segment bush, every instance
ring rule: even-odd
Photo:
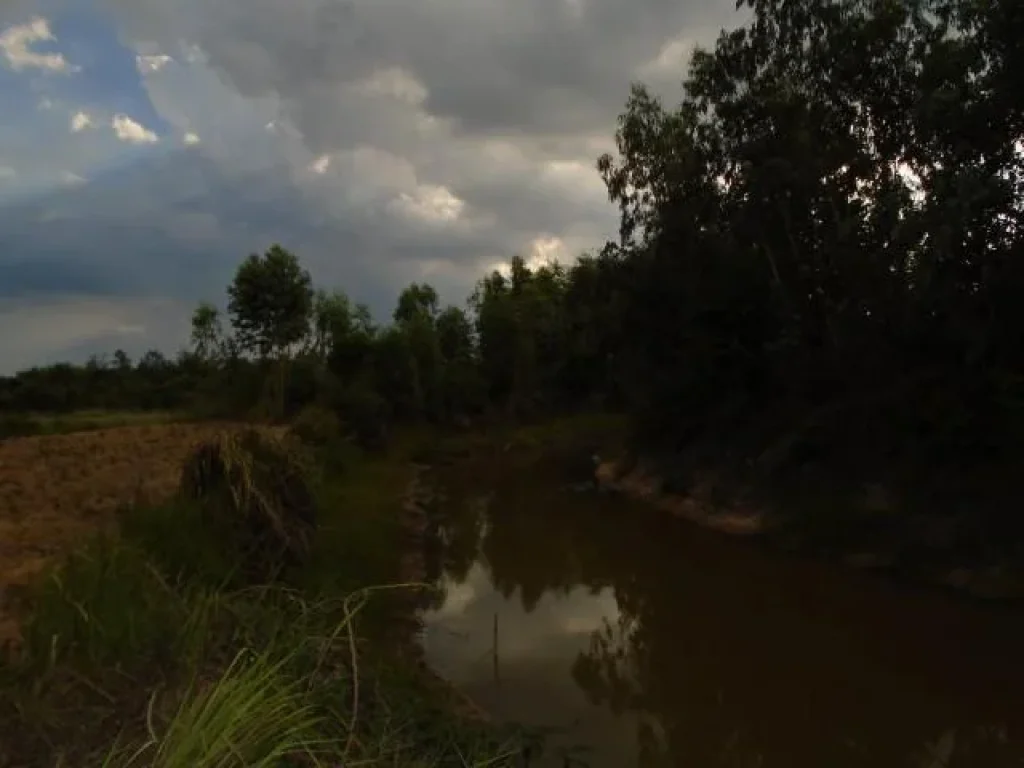
[[[296,417],[291,426],[291,433],[304,444],[313,448],[321,448],[339,439],[341,435],[341,427],[340,420],[334,412],[321,406],[311,405],[302,409]]]
[[[41,426],[37,420],[27,414],[15,412],[0,414],[0,439],[35,435],[41,432]]]
[[[345,423],[351,428],[354,437],[359,446],[368,450],[381,450],[386,446],[388,437],[388,426],[390,415],[388,404],[372,387],[365,383],[356,383],[340,395],[339,410]]]
[[[303,562],[308,555],[315,523],[314,499],[311,480],[311,465],[301,446],[294,439],[271,432],[249,429],[240,432],[220,434],[216,439],[198,446],[183,467],[180,489],[185,498],[199,501],[206,514],[230,530],[242,556],[248,576],[255,578],[271,578],[278,573],[281,565]]]

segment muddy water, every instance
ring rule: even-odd
[[[430,663],[499,720],[554,730],[545,765],[803,768],[889,767],[982,768],[1024,765],[1024,617],[926,590],[898,586],[867,574],[766,551],[755,543],[722,537],[618,499],[568,490],[545,472],[478,467],[438,476],[440,531],[431,556],[446,593],[426,615],[424,645]]]

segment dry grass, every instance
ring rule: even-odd
[[[55,558],[70,551],[96,531],[110,526],[118,509],[140,501],[158,501],[170,498],[178,488],[183,462],[198,444],[214,439],[225,430],[238,429],[237,424],[150,424],[118,427],[78,433],[17,438],[0,442],[0,643],[17,633],[9,608],[9,597],[27,584]]]
[[[253,572],[269,577],[284,560],[291,563],[302,562],[308,557],[315,523],[314,499],[311,485],[312,465],[301,443],[292,437],[248,429],[243,431],[223,432],[215,439],[199,444],[186,460],[182,471],[180,488],[184,497],[201,502],[207,514],[216,516],[234,532],[233,540],[238,542]]]

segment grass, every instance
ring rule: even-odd
[[[99,533],[60,562],[53,559],[25,596],[29,611],[20,646],[0,662],[0,764],[174,768],[188,766],[292,766],[387,765],[401,768],[514,765],[519,736],[459,718],[431,679],[393,654],[398,626],[373,619],[373,609],[415,586],[395,584],[399,571],[398,516],[402,492],[412,475],[405,447],[385,458],[346,456],[344,473],[323,477],[317,489],[320,524],[309,560],[280,583],[248,584],[231,543],[196,505],[179,499],[121,510],[116,533]]]
[[[151,423],[67,434],[26,437],[0,441],[0,584],[18,590],[27,586],[51,563],[74,549],[97,530],[111,528],[121,508],[163,503],[174,496],[179,485],[184,460],[196,446],[237,425]],[[0,645],[11,633],[11,623],[4,606],[0,602]]]
[[[182,414],[171,411],[133,411],[83,410],[64,414],[42,413],[22,413],[6,415],[0,415],[0,438],[42,435],[68,434],[78,432],[127,426],[179,423],[184,420]]]

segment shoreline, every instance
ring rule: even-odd
[[[623,459],[600,461],[594,472],[594,481],[599,489],[619,494],[665,512],[693,524],[728,535],[784,542],[791,551],[807,551],[815,549],[809,536],[799,528],[799,524],[789,524],[766,510],[735,502],[717,505],[701,498],[701,488],[690,494],[676,494],[663,491],[664,478],[651,468],[651,461],[642,459],[628,466]],[[941,566],[921,566],[901,561],[900,556],[878,542],[874,546],[848,547],[827,558],[848,568],[878,572],[892,578],[941,589],[955,595],[988,603],[1024,605],[1024,572],[1002,563],[967,565],[951,563]]]

